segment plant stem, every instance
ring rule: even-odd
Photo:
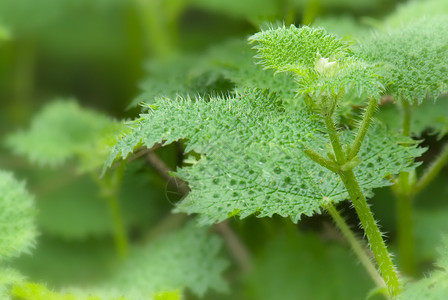
[[[396,195],[397,205],[397,215],[398,249],[400,254],[401,264],[401,268],[404,273],[411,276],[415,275],[416,270],[415,255],[415,241],[413,231],[413,209],[412,196],[409,192],[408,181],[409,173],[405,172],[400,174],[398,183],[400,187]]]
[[[339,166],[334,162],[322,156],[318,153],[315,151],[311,149],[306,149],[304,152],[308,157],[320,165],[336,173],[339,171]]]
[[[404,100],[403,102],[402,100],[403,117],[402,130],[402,134],[406,136],[410,136],[410,132],[411,114],[411,109],[410,105],[408,101]]]
[[[397,224],[398,246],[401,262],[401,266],[402,270],[405,274],[413,276],[416,272],[415,253],[415,242],[413,226],[413,208],[412,201],[413,197],[411,191],[410,176],[410,172],[400,172],[398,179],[398,186],[395,191],[397,202]],[[402,104],[403,114],[402,133],[406,136],[410,136],[411,128],[411,107],[408,101],[403,101]]]
[[[425,171],[425,172],[415,185],[413,186],[412,191],[413,195],[417,194],[427,186],[439,173],[442,169],[448,162],[448,143],[443,147],[441,152],[437,158]]]
[[[358,153],[359,151],[366,134],[371,123],[372,117],[376,110],[377,106],[377,100],[373,98],[369,100],[369,103],[365,112],[360,126],[352,146],[348,155],[348,160],[350,160],[355,157]]]
[[[400,283],[397,272],[393,264],[390,256],[379,229],[363,193],[353,172],[353,170],[339,172],[339,174],[349,194],[359,218],[377,262],[382,275],[391,296],[397,296],[401,291]]]
[[[339,171],[338,174],[342,180],[352,201],[368,240],[380,270],[389,292],[392,297],[398,295],[401,289],[397,272],[392,262],[391,258],[375,220],[352,169]],[[337,161],[341,166],[346,162],[346,158],[342,148],[338,133],[335,128],[334,123],[330,115],[326,115],[325,120],[329,136]]]
[[[346,158],[337,130],[336,130],[334,122],[330,114],[325,117],[325,121],[328,132],[327,132],[329,136],[336,159],[337,163],[341,166],[347,161]]]
[[[118,199],[115,195],[112,194],[107,197],[107,199],[114,227],[115,242],[117,250],[121,257],[126,257],[128,253],[128,241],[127,236],[121,214],[121,211]]]
[[[353,251],[357,256],[360,261],[363,265],[370,276],[378,287],[384,287],[385,283],[380,275],[371,259],[366,252],[367,249],[363,246],[358,238],[354,234],[338,211],[330,201],[325,206],[325,207],[333,219],[336,225],[342,233],[351,246]]]
[[[107,174],[107,176],[101,180],[93,173],[93,177],[100,189],[100,193],[103,198],[107,200],[108,205],[112,220],[114,229],[114,238],[117,251],[119,255],[123,258],[127,256],[128,252],[128,240],[126,231],[122,216],[121,208],[119,202],[119,200],[117,196],[119,187],[120,187],[125,166],[125,163],[116,168],[113,172],[113,174]]]

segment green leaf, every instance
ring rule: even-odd
[[[416,282],[409,283],[399,298],[405,300],[419,300],[423,299],[428,300],[444,300],[448,294],[448,239],[446,235],[442,242],[443,246],[440,250],[440,257],[435,265],[438,269],[432,272],[426,277]]]
[[[6,267],[2,265],[0,265],[0,299],[5,300],[10,300],[10,290],[13,285],[20,283],[24,280],[24,277],[16,271],[12,269]]]
[[[162,292],[154,294],[155,300],[181,300],[181,294],[179,290],[175,290],[177,291],[167,292]]]
[[[14,297],[14,300],[82,300],[73,294],[65,293],[60,293],[52,291],[44,285],[31,282],[26,282],[14,286],[11,292]],[[102,300],[102,298],[95,296],[90,295],[82,298],[84,300]],[[118,297],[116,298],[110,298],[106,300],[128,300],[124,297]]]
[[[259,53],[258,57],[266,69],[272,69],[278,72],[284,72],[288,71],[297,73],[301,76],[307,73],[314,73],[316,65],[316,56],[318,53],[322,57],[335,61],[350,56],[351,52],[347,44],[334,36],[327,33],[324,29],[305,26],[298,28],[292,25],[288,28],[285,27],[273,28],[257,33],[250,38],[250,41],[258,43],[255,47]]]
[[[266,91],[250,90],[230,98],[213,98],[208,101],[201,99],[194,100],[178,98],[174,100],[162,99],[157,102],[157,109],[141,115],[131,126],[134,130],[124,137],[113,147],[106,166],[110,166],[117,155],[124,158],[140,145],[151,147],[156,143],[168,144],[181,139],[187,139],[187,152],[193,151],[202,154],[202,158],[191,166],[179,169],[177,175],[187,181],[192,191],[178,206],[176,210],[190,213],[200,213],[199,221],[205,223],[218,222],[236,214],[243,218],[252,214],[262,217],[278,214],[285,217],[290,216],[296,223],[302,214],[311,215],[320,211],[320,207],[330,198],[337,203],[348,198],[346,191],[338,176],[313,162],[303,153],[306,146],[323,153],[327,148],[325,130],[318,116],[301,111],[285,111],[280,100],[274,95]],[[375,127],[369,133],[359,155],[362,162],[355,172],[362,188],[369,195],[372,189],[391,184],[385,177],[414,166],[413,159],[424,151],[411,147],[400,147],[399,142],[413,143],[411,140],[390,133],[381,127]],[[353,132],[346,132],[346,136],[353,136]]]
[[[123,295],[132,300],[146,299],[151,296],[155,296],[161,292],[190,289],[197,296],[203,296],[209,289],[222,292],[227,290],[227,285],[221,276],[223,271],[227,268],[228,262],[220,256],[222,241],[216,236],[209,235],[205,227],[199,228],[190,223],[182,228],[157,240],[135,248],[131,252],[129,257],[103,284],[92,289],[91,293],[107,298],[117,297]],[[89,291],[88,289],[80,292],[84,294]]]
[[[280,299],[285,300],[306,299],[321,300],[332,299],[336,300],[357,299],[364,299],[374,284],[369,276],[351,253],[347,246],[343,246],[332,241],[326,241],[311,233],[296,233],[298,234],[281,235],[268,242],[266,246],[255,258],[253,263],[254,267],[252,271],[245,280],[247,284],[244,300],[275,300]]]
[[[385,25],[390,28],[391,27],[399,28],[404,24],[408,24],[424,17],[431,17],[439,15],[444,15],[448,14],[448,2],[444,0],[416,0],[412,1],[409,1],[399,4],[396,10],[384,20]]]
[[[24,252],[29,252],[34,245],[37,232],[34,222],[34,218],[36,213],[33,197],[26,191],[24,183],[17,181],[10,172],[0,171],[0,257],[0,261],[6,259],[17,256]]]
[[[81,108],[74,100],[58,100],[46,105],[34,118],[28,131],[20,131],[9,136],[7,140],[8,146],[17,154],[27,156],[31,162],[44,166],[57,166],[69,159],[76,157],[80,160],[80,170],[85,171],[96,169],[108,151],[108,145],[114,142],[115,136],[122,128],[120,124],[101,114],[90,110]]]
[[[297,90],[297,86],[296,81],[292,74],[284,73],[275,74],[270,70],[263,70],[260,64],[256,64],[253,57],[256,52],[247,44],[247,40],[237,39],[230,40],[209,49],[200,63],[196,67],[193,72],[198,73],[213,73],[220,74],[235,85],[236,90],[243,92],[246,88],[252,88],[269,89],[277,93],[283,101],[291,101],[296,98]]]
[[[392,30],[386,34],[375,34],[370,40],[363,43],[359,50],[360,54],[373,63],[382,63],[386,69],[384,81],[387,89],[387,93],[393,95],[397,100],[421,103],[426,99],[436,100],[440,94],[448,92],[448,79],[446,75],[448,63],[448,35],[448,16],[440,16],[413,21],[405,26]]]
[[[274,28],[257,33],[250,38],[250,42],[257,42],[255,48],[258,52],[258,57],[266,69],[272,69],[278,72],[294,72],[298,77],[298,93],[312,97],[320,109],[327,109],[333,107],[338,98],[353,90],[362,98],[379,98],[383,88],[380,82],[377,68],[361,60],[355,56],[347,43],[328,33],[323,28],[313,28],[305,26],[298,28],[292,25],[288,28],[284,27]]]
[[[187,96],[188,95],[192,96],[197,95],[205,96],[213,94],[218,94],[226,91],[232,87],[223,79],[220,70],[209,68],[199,70],[195,67],[202,62],[202,58],[194,55],[180,55],[162,60],[152,60],[147,63],[146,68],[149,75],[140,85],[143,93],[132,101],[128,107],[132,107],[136,106],[142,102],[149,103],[153,103],[155,99],[163,96],[173,98],[179,95]]]

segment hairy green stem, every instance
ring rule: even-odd
[[[339,166],[334,162],[322,156],[318,153],[315,151],[311,149],[306,149],[304,152],[308,157],[320,165],[336,173],[339,171]]]
[[[338,171],[338,173],[351,199],[360,220],[363,228],[368,239],[369,243],[389,292],[392,297],[398,295],[401,291],[401,284],[396,269],[392,262],[391,258],[375,220],[352,169]],[[340,141],[338,133],[334,125],[333,119],[328,114],[325,119],[329,136],[337,161],[341,166],[347,161]]]
[[[363,228],[368,239],[369,243],[389,292],[392,297],[398,295],[401,291],[401,286],[397,271],[393,263],[390,255],[385,244],[380,231],[375,220],[364,195],[352,170],[339,172],[339,174],[348,192],[360,220]]]
[[[448,162],[448,143],[443,147],[441,152],[435,161],[427,168],[422,176],[418,181],[412,188],[412,192],[414,195],[418,194],[422,190],[437,176],[442,169]]]
[[[328,202],[325,207],[333,219],[336,225],[342,233],[350,245],[353,251],[357,256],[360,261],[377,286],[380,287],[384,287],[385,283],[384,281],[378,272],[374,264],[369,256],[365,247],[361,242],[354,234],[353,232],[347,224],[345,220],[331,202]]]
[[[355,157],[358,153],[361,147],[363,141],[367,133],[369,126],[370,126],[373,115],[375,113],[377,106],[377,100],[372,98],[373,99],[370,99],[359,128],[352,146],[348,154],[348,159],[350,160]]]
[[[326,128],[327,126],[328,133],[336,159],[337,163],[341,166],[344,165],[347,160],[343,149],[342,146],[341,142],[333,120],[330,114],[325,117]]]
[[[398,246],[401,262],[401,268],[404,273],[411,276],[414,276],[416,271],[415,252],[415,242],[413,226],[413,206],[412,202],[413,198],[411,191],[410,174],[409,172],[401,172],[399,175],[397,184],[398,186],[395,190],[397,205],[397,224]],[[403,115],[402,132],[404,136],[410,136],[411,128],[411,107],[408,101],[403,101],[402,104]]]

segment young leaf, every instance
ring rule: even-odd
[[[448,16],[441,16],[437,17],[427,18],[414,21],[398,29],[391,30],[388,34],[376,34],[370,40],[363,43],[359,50],[360,54],[373,63],[383,63],[387,71],[384,80],[387,89],[387,93],[393,95],[398,100],[421,104],[423,100],[428,99],[436,100],[440,94],[448,92],[448,79],[446,75],[448,63],[448,38],[446,34],[448,30]]]
[[[17,181],[10,172],[0,171],[0,257],[0,261],[6,259],[17,256],[24,252],[28,252],[34,245],[37,232],[34,223],[34,219],[36,212],[34,206],[34,198],[25,190],[24,183]]]
[[[96,112],[81,108],[74,100],[58,100],[47,105],[36,115],[27,131],[20,131],[8,137],[7,142],[8,146],[18,154],[27,156],[31,162],[46,166],[56,166],[61,164],[67,160],[76,156],[80,161],[80,170],[90,170],[96,168],[101,160],[108,151],[107,145],[113,142],[116,134],[122,129],[120,124],[103,115]]]
[[[189,183],[192,191],[178,206],[177,210],[190,213],[200,213],[199,220],[205,223],[220,221],[235,215],[243,217],[253,214],[262,217],[277,214],[291,217],[296,223],[302,214],[311,215],[320,211],[320,207],[330,198],[336,202],[349,198],[338,176],[310,160],[304,153],[306,146],[322,153],[326,148],[325,129],[318,116],[301,111],[285,111],[280,100],[268,91],[249,90],[232,98],[213,98],[208,101],[201,99],[194,100],[178,98],[174,100],[162,99],[156,103],[157,109],[144,114],[131,125],[133,129],[131,133],[123,137],[112,150],[105,166],[110,166],[116,156],[120,156],[124,158],[140,145],[151,147],[156,143],[168,144],[181,139],[187,139],[187,152],[193,151],[203,154],[199,162],[178,171],[178,175]],[[354,171],[365,193],[370,193],[372,189],[391,184],[385,177],[413,166],[413,158],[421,154],[423,150],[412,147],[402,147],[397,143],[411,140],[389,133],[380,126],[370,131],[360,153],[361,165]],[[347,131],[347,136],[354,134]]]
[[[258,52],[258,57],[266,69],[272,69],[278,72],[294,72],[299,78],[298,93],[312,97],[319,104],[319,108],[327,109],[338,103],[327,103],[328,99],[334,100],[353,90],[360,96],[379,99],[382,89],[377,68],[361,60],[355,56],[347,43],[328,33],[323,29],[304,26],[299,28],[292,25],[288,28],[284,27],[270,29],[253,35],[250,40],[257,43],[255,47]]]
[[[296,97],[297,91],[297,86],[296,81],[292,74],[282,73],[274,75],[273,71],[269,70],[264,70],[259,64],[255,64],[253,58],[255,51],[248,45],[246,40],[237,39],[228,41],[211,48],[205,56],[199,65],[195,68],[194,72],[201,73],[209,72],[221,74],[225,78],[234,83],[236,90],[242,92],[248,88],[270,89],[278,94],[283,101],[291,101]]]

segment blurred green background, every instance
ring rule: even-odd
[[[33,116],[54,99],[75,99],[83,107],[90,108],[119,120],[138,116],[139,106],[129,106],[144,92],[155,96],[189,90],[175,86],[179,82],[186,83],[185,70],[192,64],[172,63],[178,57],[182,63],[192,57],[201,57],[210,48],[228,40],[245,38],[270,22],[323,25],[330,31],[343,36],[379,24],[383,18],[391,14],[402,1],[386,0],[124,0],[1,0],[0,5],[0,138],[29,126]],[[34,256],[26,256],[18,260],[17,267],[33,279],[47,282],[52,287],[88,283],[108,272],[113,256],[112,226],[107,209],[100,196],[94,179],[87,175],[79,175],[72,160],[58,168],[37,167],[22,157],[14,155],[5,147],[0,148],[0,168],[15,171],[20,179],[26,179],[28,187],[36,197],[39,213],[36,219],[41,232]],[[344,244],[337,242],[340,237],[326,226],[332,222],[326,215],[303,219],[299,226],[301,243],[291,238],[291,225],[278,218],[263,220],[252,218],[242,221],[231,220],[232,225],[253,253],[258,255],[255,261],[257,268],[256,276],[241,280],[234,266],[227,272],[232,286],[246,282],[246,287],[238,292],[243,299],[275,299],[283,278],[296,275],[295,283],[311,278],[315,286],[308,291],[306,283],[302,287],[304,296],[322,283],[319,268],[326,269],[332,261],[339,261],[333,268],[325,271],[333,278],[345,277],[352,268],[351,279],[360,280],[348,291],[335,282],[333,287],[315,299],[348,299],[355,294],[364,295],[371,285]],[[143,161],[131,162],[125,173],[120,198],[125,222],[131,239],[137,241],[168,215],[179,195],[178,191],[172,192],[165,181]],[[385,230],[394,234],[394,214],[390,196],[378,197],[374,209]],[[156,151],[158,155],[174,170],[183,152],[179,145]],[[418,244],[429,266],[435,255],[431,242]],[[295,286],[287,286],[281,299],[295,299]],[[225,81],[215,88],[217,92],[226,92],[234,87]],[[438,194],[448,195],[446,185],[434,183]],[[207,81],[201,86],[190,85],[191,91],[206,92]],[[214,294],[209,299],[237,299],[236,295],[219,296]],[[431,217],[422,214],[418,222],[426,225]],[[436,221],[443,224],[446,211],[442,211]],[[273,283],[268,274],[282,273]],[[294,271],[301,268],[310,272],[298,274]],[[283,257],[268,255],[277,252],[285,253]],[[428,141],[438,147],[439,141],[433,139]],[[349,221],[357,225],[357,220],[352,216]],[[448,177],[445,171],[441,181]],[[378,195],[389,193],[385,190]]]

